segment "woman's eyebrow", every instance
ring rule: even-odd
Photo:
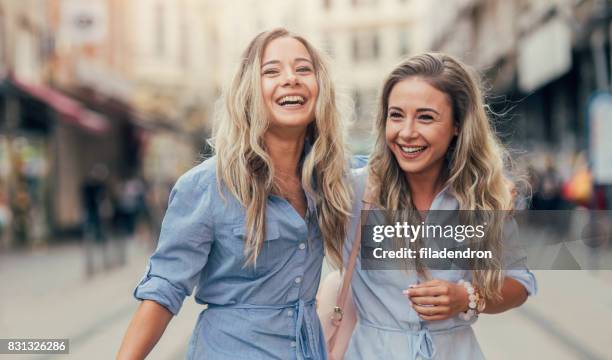
[[[312,66],[313,62],[310,59],[306,58],[299,57],[294,59],[294,62],[298,62],[303,61],[310,63]],[[261,65],[262,68],[268,65],[275,64],[280,64],[280,61],[278,60],[271,60],[266,62]]]
[[[262,68],[268,65],[275,64],[280,64],[280,61],[278,60],[271,60],[266,62],[261,65]]]
[[[310,64],[314,64],[313,63],[310,59],[306,58],[301,58],[302,57],[298,58],[295,58],[294,62],[305,61],[305,62],[309,62]]]
[[[401,112],[403,112],[401,108],[393,106],[391,107],[389,107],[388,111],[392,111],[393,110]]]
[[[440,113],[434,109],[430,108],[419,108],[415,111],[420,112],[428,112],[428,111],[436,113],[438,115],[440,115]]]

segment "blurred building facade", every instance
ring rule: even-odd
[[[28,240],[39,241],[45,237],[49,211],[47,199],[49,185],[49,158],[51,143],[48,136],[51,130],[49,123],[54,120],[54,115],[30,94],[33,91],[43,97],[44,93],[40,87],[49,71],[45,64],[49,56],[50,40],[48,36],[47,8],[45,2],[35,1],[0,1],[0,69],[2,80],[0,93],[0,247],[10,241],[17,245],[25,245]]]
[[[0,0],[0,235],[0,246],[42,242],[56,232],[78,228],[83,219],[80,188],[95,164],[105,165],[115,183],[136,175],[144,178],[164,195],[177,177],[196,162],[206,137],[210,135],[217,98],[228,83],[248,42],[259,32],[281,26],[302,34],[329,54],[336,88],[353,102],[341,110],[353,113],[355,119],[350,138],[353,151],[366,154],[373,140],[370,131],[374,122],[378,95],[384,76],[405,56],[428,50],[448,52],[461,58],[484,74],[491,107],[498,112],[511,111],[496,126],[509,143],[528,149],[546,149],[557,156],[569,156],[590,147],[588,109],[594,93],[611,89],[612,62],[610,17],[612,6],[608,0],[318,0],[314,1],[252,0]]]
[[[312,2],[301,3],[292,1],[274,0],[259,1],[255,0],[230,0],[224,1],[204,0],[208,15],[206,20],[209,40],[206,44],[211,62],[210,69],[213,91],[218,97],[229,83],[241,59],[242,53],[254,37],[261,32],[279,27],[283,27],[301,34],[311,33],[307,15],[312,7]]]
[[[80,230],[83,221],[82,186],[88,175],[97,164],[109,169],[109,187],[133,176],[144,177],[153,187],[158,186],[163,194],[179,175],[196,162],[204,139],[209,131],[208,117],[212,110],[211,64],[208,59],[206,10],[202,1],[192,0],[173,1],[157,0],[94,0],[85,2],[77,0],[13,1],[0,1],[0,75],[2,79],[0,109],[0,248],[41,244],[64,231]]]
[[[264,1],[244,0],[215,1],[209,0],[207,7],[211,13],[216,14],[211,20],[211,36],[216,76],[214,80],[219,91],[228,84],[243,51],[251,39],[260,32],[281,26],[300,34],[325,51],[331,60],[332,72],[338,92],[347,99],[345,111],[354,111],[353,117],[355,121],[351,129],[351,147],[357,152],[366,153],[372,142],[371,133],[376,105],[376,97],[386,72],[404,56],[423,48],[424,44],[416,22],[424,9],[423,2],[412,0],[321,0],[305,2],[273,0]]]
[[[311,28],[316,29],[314,36],[327,51],[333,60],[333,70],[337,86],[341,92],[349,94],[354,106],[354,123],[351,129],[351,146],[354,151],[360,153],[368,153],[373,140],[371,134],[377,109],[377,98],[385,76],[402,58],[423,48],[422,35],[417,24],[425,2],[410,0],[323,0],[311,2],[312,11],[309,16]]]
[[[92,32],[92,41],[82,42],[82,31],[77,30],[73,36],[62,30],[68,28],[64,23],[72,23],[69,19],[60,21],[58,32],[64,36],[65,40],[56,52],[61,55],[58,67],[64,78],[72,80],[79,93],[84,87],[100,98],[110,99],[116,107],[123,107],[129,114],[136,129],[137,137],[141,143],[141,158],[145,175],[154,181],[168,181],[167,176],[173,180],[194,162],[195,156],[209,130],[208,115],[212,110],[210,79],[212,75],[207,43],[206,10],[202,2],[195,0],[170,1],[166,0],[97,0],[100,4],[100,14],[91,14],[103,20],[99,30]],[[91,11],[95,2],[88,2],[85,6],[81,1],[61,0],[59,7],[66,13],[72,13],[67,4]]]
[[[505,119],[498,124],[499,133],[507,136],[507,140],[518,147],[549,152],[560,158],[556,162],[570,167],[577,152],[585,151],[589,147],[588,110],[591,97],[599,91],[610,91],[611,54],[610,50],[612,2],[605,0],[544,0],[538,1],[520,0],[514,1],[492,0],[427,1],[424,19],[436,19],[423,22],[424,34],[428,34],[426,48],[456,55],[477,68],[486,77],[485,87],[488,91],[493,108],[499,112],[509,111]],[[572,169],[560,169],[568,173]]]

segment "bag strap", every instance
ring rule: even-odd
[[[337,298],[336,305],[334,309],[334,319],[337,321],[342,321],[343,310],[350,286],[354,269],[356,262],[357,254],[359,253],[361,242],[361,226],[364,215],[362,211],[356,229],[354,241],[346,271],[343,276],[343,280],[341,288]],[[363,201],[365,207],[361,210],[370,210],[372,204]]]

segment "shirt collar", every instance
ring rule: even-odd
[[[459,204],[455,197],[450,194],[449,184],[447,185],[435,196],[429,210],[459,210]]]

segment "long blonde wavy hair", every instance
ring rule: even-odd
[[[513,197],[511,183],[505,174],[505,161],[508,157],[505,149],[498,139],[488,117],[479,78],[472,69],[448,55],[437,53],[426,53],[411,57],[399,64],[386,79],[379,100],[379,107],[375,126],[376,132],[376,141],[369,165],[369,174],[373,201],[383,209],[417,211],[412,202],[410,190],[404,174],[393,154],[386,144],[385,130],[388,113],[388,102],[391,91],[397,83],[408,78],[417,77],[447,95],[451,104],[453,120],[460,132],[450,144],[445,160],[446,169],[441,173],[450,194],[458,200],[461,210],[483,210],[489,212],[496,210],[513,210]],[[499,256],[494,261],[494,267],[489,264],[474,264],[472,268],[485,270],[473,270],[473,279],[486,298],[499,298],[503,279]],[[494,254],[500,254],[503,222],[498,219],[490,223],[488,238],[482,248],[492,250]],[[424,269],[417,264],[420,273],[424,273]]]
[[[315,108],[315,121],[308,126],[306,140],[313,146],[301,163],[301,181],[304,191],[315,199],[319,224],[323,237],[326,254],[334,265],[342,265],[342,246],[347,230],[347,222],[350,212],[351,190],[346,181],[348,161],[344,145],[344,128],[336,106],[335,90],[328,72],[328,66],[322,54],[303,38],[281,28],[258,34],[250,43],[245,51],[229,88],[225,91],[222,101],[223,107],[216,117],[216,126],[212,143],[217,156],[216,166],[219,190],[223,185],[244,206],[246,214],[245,256],[247,256],[246,264],[255,264],[265,239],[266,207],[268,194],[279,192],[275,182],[275,171],[264,142],[264,134],[268,128],[269,121],[261,90],[260,71],[262,58],[267,45],[273,40],[283,37],[290,37],[302,42],[312,59],[319,90]]]

